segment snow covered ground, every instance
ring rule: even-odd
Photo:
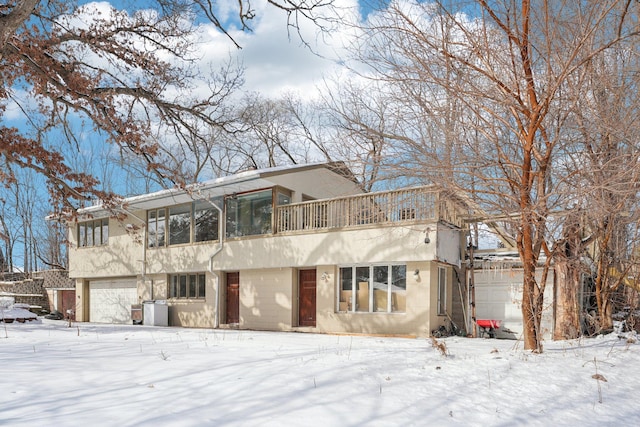
[[[545,353],[537,355],[523,350],[521,343],[514,341],[450,337],[442,340],[450,353],[446,358],[426,339],[391,338],[224,330],[208,330],[76,323],[69,327],[65,321],[39,320],[25,323],[0,324],[0,425],[21,426],[61,425],[122,426],[207,426],[515,426],[589,426],[640,425],[640,382],[640,346],[633,337],[620,339],[616,334],[591,339],[545,343]]]

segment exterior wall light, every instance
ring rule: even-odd
[[[413,276],[415,280],[418,280],[420,277],[420,271],[419,269],[415,269]]]
[[[431,240],[430,239],[429,235],[431,231],[432,231],[430,227],[427,227],[425,230],[425,235],[424,242],[425,244],[429,244]]]

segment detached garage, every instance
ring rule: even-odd
[[[474,271],[476,314],[476,319],[492,319],[501,321],[501,328],[496,332],[497,337],[517,339],[521,337],[523,332],[522,307],[523,268],[512,267],[507,263],[493,263],[485,262],[484,268],[478,269]],[[551,339],[553,327],[553,270],[548,275],[545,290],[543,312],[541,325],[544,339]],[[541,275],[537,273],[537,280],[541,280]]]
[[[137,288],[137,278],[99,280],[89,281],[89,321],[99,323],[118,323],[123,324],[132,322],[131,313],[131,306],[139,303]]]

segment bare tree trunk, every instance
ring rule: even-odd
[[[554,297],[555,311],[554,339],[575,339],[581,334],[580,319],[580,310],[578,295],[582,285],[583,264],[581,259],[584,253],[585,248],[591,239],[583,239],[583,210],[575,210],[565,216],[563,227],[563,239],[557,242],[554,256],[556,276]]]
[[[555,262],[556,280],[556,284],[554,300],[555,308],[554,340],[573,339],[579,337],[581,333],[580,325],[579,304],[577,298],[581,274],[579,269],[575,267],[576,266],[565,258]]]
[[[523,296],[522,303],[523,325],[523,336],[525,348],[531,350],[538,352],[542,352],[542,340],[540,324],[541,319],[542,299],[542,295],[539,291],[538,285],[535,278],[536,269],[534,264],[524,262],[524,269]]]
[[[610,302],[611,294],[611,290],[608,279],[608,270],[609,263],[607,255],[609,246],[610,236],[609,229],[601,233],[601,238],[598,242],[597,269],[595,282],[597,309],[598,307],[598,325],[600,330],[607,330],[613,327],[612,311]],[[606,223],[604,228],[608,228]]]

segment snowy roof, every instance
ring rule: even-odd
[[[324,162],[299,165],[282,166],[245,171],[232,175],[205,181],[190,185],[186,189],[176,188],[166,189],[151,193],[124,198],[122,205],[128,209],[143,210],[189,202],[195,199],[214,199],[228,194],[239,193],[272,187],[278,184],[271,179],[296,172],[318,169],[327,169],[344,178],[357,182],[343,162]],[[79,215],[99,216],[108,213],[100,204],[77,210]]]

